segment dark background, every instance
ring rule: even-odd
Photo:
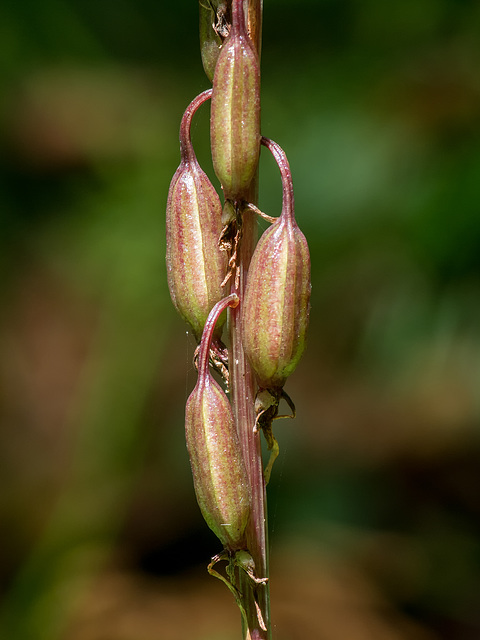
[[[308,351],[286,387],[297,406],[297,419],[274,425],[281,448],[269,488],[274,636],[277,640],[477,640],[480,636],[480,74],[480,4],[475,0],[265,0],[262,65],[262,132],[282,144],[290,159],[296,191],[297,219],[311,247],[313,288]],[[220,546],[202,520],[194,496],[183,432],[183,406],[194,383],[192,338],[170,304],[165,273],[164,213],[168,184],[179,162],[178,129],[183,109],[208,83],[199,60],[197,2],[168,3],[149,0],[3,0],[0,9],[0,536],[0,635],[11,640],[227,640],[241,637],[239,617],[229,592],[206,574],[205,565]],[[281,203],[279,172],[265,153],[260,172],[260,208],[277,216]],[[212,177],[208,146],[208,107],[195,117],[193,137],[199,160]]]

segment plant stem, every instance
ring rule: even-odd
[[[267,530],[266,511],[266,498],[259,432],[254,432],[255,418],[254,406],[255,394],[254,378],[243,350],[241,334],[241,305],[230,311],[230,321],[231,349],[232,356],[230,365],[231,379],[231,395],[235,419],[249,479],[252,499],[252,513],[247,530],[247,547],[255,563],[256,576],[263,578],[268,577]],[[243,234],[238,265],[240,272],[238,295],[240,299],[243,295],[248,267],[255,243],[257,233],[255,216],[245,216],[243,230]],[[265,632],[260,627],[254,599],[255,594],[250,581],[244,572],[240,572],[241,590],[245,598],[244,607],[247,613],[251,638],[270,638],[269,632]],[[269,584],[257,588],[258,600],[265,624],[269,630]]]
[[[249,264],[255,247],[257,236],[257,222],[255,216],[247,215],[243,217],[242,236],[237,263],[239,277],[238,289],[232,288],[240,298],[240,305],[230,311],[230,328],[231,350],[230,368],[231,382],[231,396],[234,414],[251,488],[252,502],[252,513],[247,530],[247,542],[248,550],[254,560],[256,577],[268,578],[268,563],[266,497],[259,432],[254,432],[255,418],[254,404],[255,398],[255,384],[254,377],[244,353],[242,343],[242,329],[241,302],[244,293]],[[269,640],[271,636],[269,586],[254,586],[244,571],[239,571],[239,581],[246,613],[248,628],[244,629],[244,640]],[[248,17],[247,22],[250,35],[260,56],[262,9],[262,0],[245,0],[248,4]],[[250,188],[249,201],[257,205],[258,173]],[[260,610],[260,617],[257,610],[257,604]]]
[[[192,119],[199,107],[211,97],[212,93],[212,89],[208,89],[194,98],[185,111],[180,126],[180,146],[181,158],[185,161],[190,162],[195,159],[195,155],[192,144],[191,137],[191,129]]]

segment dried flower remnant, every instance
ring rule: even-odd
[[[187,402],[185,423],[187,446],[189,453],[196,495],[203,517],[227,550],[231,552],[245,548],[245,530],[250,514],[251,507],[248,480],[231,407],[226,395],[209,371],[208,356],[216,322],[226,306],[237,306],[239,296],[232,294],[214,306],[205,325],[200,348],[197,383]]]
[[[229,35],[222,47],[217,61],[213,83],[211,118],[211,145],[214,170],[223,188],[226,199],[240,201],[245,199],[248,189],[257,169],[261,136],[260,129],[260,73],[258,56],[247,33],[242,0],[233,0],[232,9],[232,23]]]
[[[218,248],[218,241],[222,228],[221,218],[222,208],[219,197],[209,179],[198,163],[190,138],[190,130],[192,118],[198,107],[212,96],[211,88],[197,96],[187,108],[181,122],[180,133],[181,162],[171,182],[168,196],[166,222],[167,250],[166,257],[168,284],[172,300],[179,313],[190,325],[197,341],[201,338],[204,325],[211,309],[223,296],[222,283],[226,273],[227,260],[225,254]],[[214,336],[220,337],[222,322],[218,322]]]
[[[277,441],[273,434],[272,424],[274,420],[281,418],[295,418],[296,412],[295,405],[287,393],[282,389],[258,389],[255,400],[255,409],[256,417],[254,431],[261,429],[264,435],[268,448],[271,452],[269,460],[264,470],[264,475],[265,483],[268,484],[274,463],[279,454],[279,446]],[[292,412],[289,414],[278,415],[280,401],[283,397]]]
[[[199,0],[200,18],[200,44],[202,63],[206,74],[210,81],[213,82],[215,68],[223,41],[228,35],[230,29],[230,25],[227,19],[227,6],[226,2],[218,2],[218,0]]]

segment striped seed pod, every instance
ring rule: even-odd
[[[293,189],[289,164],[284,152],[276,143],[263,137],[261,143],[271,151],[281,171],[283,188],[283,202],[281,216],[260,238],[250,264],[243,305],[243,346],[261,389],[280,390],[288,377],[295,369],[304,350],[309,313],[311,285],[310,276],[310,259],[307,241],[295,221]]]
[[[168,195],[166,217],[166,257],[168,284],[172,300],[179,313],[191,326],[197,341],[200,339],[209,311],[223,296],[221,284],[225,276],[227,266],[225,253],[220,251],[218,242],[222,229],[222,208],[219,197],[209,179],[200,167],[194,152],[190,136],[191,120],[197,108],[212,95],[211,89],[197,96],[187,108],[181,122],[180,133],[181,162],[171,182]],[[222,322],[218,322],[215,336],[220,336]]]
[[[211,115],[211,145],[214,170],[223,188],[226,199],[241,200],[246,198],[247,190],[257,170],[260,144],[260,73],[258,55],[247,33],[243,6],[245,0],[233,0],[232,9],[232,23],[229,35],[222,46],[215,69],[213,84]]]
[[[212,310],[205,325],[200,348],[197,384],[187,401],[185,422],[187,446],[189,453],[197,501],[206,522],[228,551],[235,551],[245,547],[245,530],[250,514],[251,505],[248,480],[231,407],[226,395],[217,382],[213,379],[208,366],[208,355],[215,323],[220,315],[227,306],[237,306],[239,296],[232,294],[216,304]]]

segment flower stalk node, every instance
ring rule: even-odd
[[[225,286],[230,279],[234,274],[234,289],[238,291],[239,285],[239,272],[237,268],[237,258],[243,231],[243,221],[241,208],[237,203],[227,199],[225,202],[222,213],[222,222],[223,226],[219,241],[219,249],[226,252],[228,259],[228,270],[221,286]]]
[[[260,627],[263,631],[267,631],[262,612],[258,600],[258,588],[267,586],[268,578],[258,578],[255,573],[255,564],[253,559],[247,550],[239,550],[232,554],[225,550],[213,557],[207,567],[209,574],[223,582],[232,593],[241,612],[242,618],[246,621],[247,617],[243,602],[244,596],[240,590],[237,569],[245,573],[252,584],[254,595],[255,608],[258,622]],[[214,569],[215,565],[224,560],[227,564],[225,570],[226,576]]]
[[[209,361],[212,366],[220,376],[226,388],[226,392],[228,393],[229,385],[228,352],[227,348],[220,339],[214,339],[210,348]],[[194,353],[193,362],[196,369],[198,370],[198,360],[200,348],[198,344]]]
[[[261,429],[265,438],[268,448],[271,452],[270,457],[264,472],[265,483],[268,484],[271,476],[271,472],[275,461],[279,454],[279,447],[278,442],[273,434],[272,424],[274,420],[285,418],[295,418],[296,412],[295,406],[289,395],[282,389],[259,389],[256,396],[255,405],[256,418],[254,428],[255,432]],[[291,411],[291,414],[286,414],[278,415],[278,409],[280,401],[282,398],[286,401]]]

